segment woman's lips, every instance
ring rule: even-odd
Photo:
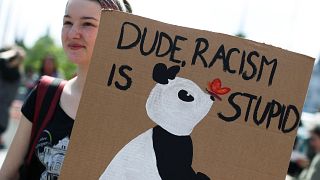
[[[68,47],[72,50],[78,50],[84,48],[85,46],[78,44],[69,44]]]

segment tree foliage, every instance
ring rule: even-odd
[[[54,56],[56,58],[59,72],[67,79],[69,79],[75,74],[76,66],[69,61],[66,56],[62,48],[62,47],[56,45],[53,40],[50,36],[46,35],[46,36],[41,37],[35,42],[34,46],[29,49],[26,50],[27,52],[26,58],[24,62],[25,66],[25,67],[29,67],[33,69],[38,72],[40,68],[41,62],[45,56],[49,54]]]
[[[241,38],[245,38],[244,39],[246,38],[246,34],[244,32],[240,31],[234,35]]]

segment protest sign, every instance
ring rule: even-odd
[[[314,61],[312,58],[268,45],[227,35],[171,25],[145,18],[116,11],[103,11],[93,57],[89,70],[69,146],[62,171],[61,179],[93,179],[122,180],[186,179],[255,180],[283,180],[286,174],[293,145]]]

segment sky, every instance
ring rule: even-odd
[[[320,4],[320,0],[160,0],[129,0],[133,8],[134,14],[168,23],[186,27],[188,27],[233,35],[241,31],[251,40],[264,43],[317,58],[320,56],[320,14],[319,10]],[[65,7],[67,0],[57,0],[53,1],[45,0],[0,0],[0,46],[12,44],[15,36],[24,37],[27,46],[32,46],[37,39],[48,32],[54,39],[57,44],[61,46],[60,34]]]

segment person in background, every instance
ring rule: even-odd
[[[0,180],[24,179],[33,180],[42,179],[58,179],[60,174],[61,166],[63,163],[65,151],[68,145],[73,125],[78,108],[80,99],[86,78],[87,73],[91,59],[96,38],[97,37],[101,14],[101,9],[110,9],[122,11],[131,12],[131,8],[127,1],[117,0],[68,0],[63,20],[63,24],[61,37],[63,48],[69,60],[77,65],[77,76],[66,82],[61,95],[51,120],[43,130],[37,143],[30,164],[26,165],[24,164],[30,143],[30,138],[33,121],[33,117],[35,109],[35,105],[37,90],[36,86],[24,103],[22,109],[22,116],[16,133],[0,171]],[[20,167],[25,167],[27,174],[20,173]],[[54,158],[55,152],[59,152],[59,158]],[[50,163],[45,162],[49,159]],[[60,148],[61,142],[63,144]]]
[[[60,77],[60,74],[58,72],[58,67],[56,59],[53,55],[48,54],[42,59],[42,63],[40,67],[39,74],[40,77],[44,75],[55,77]]]
[[[309,130],[307,130],[303,122],[301,120],[300,122],[299,129],[298,129],[296,138],[294,143],[293,150],[291,155],[290,162],[288,170],[288,175],[292,176],[293,177],[299,177],[299,176],[303,170],[305,168],[309,166],[310,162],[309,160],[313,158],[315,155],[313,148],[312,149],[309,140],[310,142],[310,134]]]
[[[28,96],[30,92],[31,92],[35,85],[37,85],[37,84],[41,77],[45,75],[53,77],[62,78],[63,78],[58,71],[58,67],[57,62],[55,56],[48,54],[42,58],[40,67],[39,69],[39,73],[35,73],[34,69],[30,66],[26,66],[24,75],[22,79],[22,83],[26,89],[26,91],[25,95]]]
[[[22,83],[26,90],[25,93],[25,99],[27,96],[32,90],[35,86],[37,81],[38,81],[39,77],[37,73],[36,74],[34,70],[31,66],[27,66],[25,67],[24,76],[22,78]]]
[[[23,49],[17,46],[14,46],[0,50],[0,149],[4,149],[5,147],[2,137],[7,128],[10,117],[9,113],[11,105],[16,96],[17,91],[20,84],[21,75],[20,72],[21,65],[25,55],[25,53]]]
[[[311,131],[310,144],[313,149],[316,153],[316,154],[313,158],[309,166],[304,169],[298,178],[298,180],[320,180],[320,126],[318,126]]]

